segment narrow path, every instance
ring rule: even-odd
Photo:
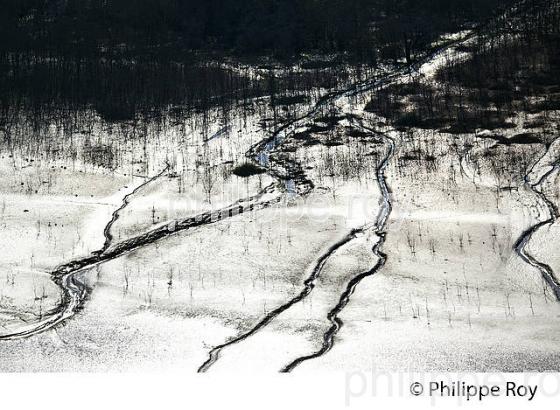
[[[540,188],[543,183],[556,169],[558,165],[554,166],[535,183],[530,182],[529,178],[535,167],[548,155],[548,149],[539,160],[536,162],[525,176],[524,181],[524,187],[529,191],[535,194],[546,206],[550,215],[549,218],[530,227],[524,231],[515,244],[513,248],[522,260],[539,271],[547,284],[552,290],[558,302],[560,302],[560,283],[553,270],[548,264],[541,262],[528,252],[527,247],[535,233],[539,231],[542,227],[553,225],[560,217],[560,213],[556,205],[549,199],[545,195]]]
[[[144,188],[160,178],[170,169],[170,165],[171,164],[167,163],[165,168],[158,174],[148,179],[137,187],[130,193],[123,198],[121,206],[113,212],[111,220],[108,222],[103,231],[105,239],[105,243],[100,251],[102,253],[106,251],[111,245],[113,241],[113,236],[111,232],[113,226],[117,221],[120,217],[120,213],[130,204],[130,200],[140,192]]]
[[[376,274],[385,264],[387,260],[387,255],[381,251],[386,239],[387,234],[386,230],[388,219],[393,209],[391,192],[385,177],[385,172],[387,167],[395,152],[395,141],[387,135],[374,132],[379,135],[382,135],[388,145],[387,153],[378,167],[376,173],[377,182],[382,195],[382,202],[380,210],[375,223],[375,232],[378,237],[378,241],[375,244],[372,249],[373,254],[377,257],[377,262],[373,268],[356,276],[348,283],[337,304],[328,314],[327,318],[331,324],[327,331],[324,333],[322,347],[316,352],[309,355],[300,357],[296,359],[283,368],[280,372],[290,372],[304,362],[321,357],[330,351],[334,345],[336,336],[342,327],[344,322],[339,318],[340,314],[348,304],[358,285],[365,279]],[[375,131],[362,125],[361,127],[371,132]]]
[[[225,219],[250,211],[263,209],[281,201],[282,195],[275,195],[275,187],[271,184],[259,194],[249,198],[240,200],[232,205],[214,212],[207,212],[179,221],[175,221],[171,223],[113,245],[106,249],[95,252],[87,257],[69,262],[56,268],[51,274],[53,280],[62,291],[61,300],[57,308],[49,312],[40,320],[18,328],[16,332],[0,335],[0,340],[13,340],[25,338],[39,334],[56,326],[73,316],[83,305],[87,298],[90,291],[84,282],[80,280],[79,274],[138,249],[182,231],[205,225],[213,224]],[[261,199],[268,195],[273,195],[271,199]]]
[[[209,356],[206,362],[202,364],[198,370],[199,373],[206,372],[219,358],[221,352],[229,346],[239,343],[253,335],[266,326],[274,319],[282,313],[303,300],[311,293],[315,286],[316,281],[319,277],[326,263],[333,254],[339,249],[362,233],[363,229],[351,230],[349,234],[333,245],[324,253],[320,257],[316,262],[309,276],[304,282],[304,286],[301,292],[286,303],[278,307],[269,313],[250,330],[222,344],[215,347],[210,351]]]

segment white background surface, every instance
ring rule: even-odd
[[[535,374],[436,375],[426,374],[414,375],[404,374],[378,375],[376,380],[372,375],[360,375],[341,372],[326,374],[276,375],[272,376],[227,374],[215,374],[197,375],[177,373],[155,374],[90,374],[86,375],[64,374],[43,375],[35,374],[0,375],[0,393],[2,397],[2,408],[9,409],[140,409],[322,409],[427,408],[479,408],[483,407],[516,409],[527,408],[552,408],[557,405],[560,394],[560,374],[539,375]],[[414,397],[409,392],[411,380],[427,381],[439,379],[447,380],[459,380],[471,383],[499,383],[503,380],[538,384],[540,391],[531,403],[523,398],[488,398],[481,403],[476,400],[468,402],[458,398],[431,398],[426,396]],[[388,379],[393,385],[393,395],[388,394]],[[377,396],[372,394],[372,387],[377,384]],[[347,396],[348,388],[352,389],[352,397]],[[349,397],[350,406],[345,405]]]

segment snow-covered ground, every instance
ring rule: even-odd
[[[94,254],[94,262],[69,273],[73,281],[88,290],[80,308],[63,324],[18,340],[0,340],[0,371],[50,371],[200,369],[211,371],[279,371],[293,361],[320,352],[316,357],[301,362],[294,371],[334,369],[433,370],[560,370],[560,306],[542,271],[521,258],[524,251],[559,273],[560,261],[556,255],[559,233],[556,217],[534,233],[526,247],[516,247],[520,237],[539,222],[551,218],[550,209],[537,192],[558,204],[558,144],[503,145],[489,138],[483,129],[475,135],[453,135],[431,130],[396,131],[379,117],[364,111],[375,84],[373,79],[316,105],[318,98],[296,106],[295,121],[275,135],[269,120],[274,114],[266,98],[225,114],[218,109],[177,122],[155,123],[143,130],[107,125],[97,119],[90,131],[71,136],[54,126],[33,141],[32,148],[3,153],[0,161],[1,187],[0,338],[53,313],[66,297],[49,277],[57,266]],[[467,57],[452,47],[434,55],[413,74],[403,71],[380,83],[434,80],[434,73],[446,60]],[[245,153],[257,153],[267,172],[245,178],[233,174],[236,167],[252,160]],[[514,155],[525,157],[528,168],[497,171],[497,160]],[[191,217],[203,222],[149,241],[150,235],[168,226],[178,226]],[[513,117],[516,127],[504,131],[507,138],[525,131],[525,117]],[[467,31],[444,39],[446,44],[471,36]],[[110,168],[91,152],[112,158]],[[326,340],[333,345],[322,353]]]

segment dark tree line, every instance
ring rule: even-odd
[[[152,111],[175,106],[203,109],[216,105],[225,106],[236,100],[244,101],[255,95],[273,95],[272,101],[281,105],[283,99],[274,97],[278,90],[290,98],[291,94],[313,89],[318,84],[329,89],[344,76],[340,66],[331,66],[311,59],[303,65],[311,71],[293,76],[288,67],[285,77],[256,80],[248,73],[239,73],[208,67],[205,60],[219,60],[224,54],[238,58],[270,56],[287,59],[306,53],[319,54],[318,61],[326,54],[339,56],[335,61],[347,61],[374,65],[380,59],[413,61],[439,34],[480,23],[516,0],[0,0],[0,126],[14,109],[31,108],[42,115],[49,111],[44,107],[91,107],[109,121],[119,121],[133,118],[140,112],[151,117]]]
[[[28,51],[76,57],[96,56],[109,51],[130,51],[137,55],[171,55],[176,59],[178,51],[217,51],[248,55],[272,53],[282,57],[308,52],[344,53],[364,61],[373,61],[379,49],[389,56],[411,60],[416,52],[442,31],[451,30],[486,19],[500,8],[512,4],[515,0],[1,0],[0,27],[0,50],[5,51]]]

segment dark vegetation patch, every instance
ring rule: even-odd
[[[444,118],[423,118],[418,115],[414,112],[407,112],[392,122],[398,130],[405,130],[409,128],[413,128],[430,129],[439,128],[447,125],[450,122]]]
[[[515,124],[509,121],[503,116],[496,112],[491,111],[487,111],[483,113],[476,113],[467,112],[457,118],[456,122],[451,124],[448,128],[441,129],[443,131],[452,134],[458,134],[473,133],[480,129],[488,130],[507,129],[515,128]]]
[[[321,144],[321,141],[318,139],[314,138],[310,138],[304,142],[303,145],[303,146],[307,146],[307,147],[319,145]]]
[[[434,170],[438,167],[436,163],[437,159],[433,153],[428,153],[425,149],[421,148],[416,148],[403,153],[399,157],[399,162],[402,166],[406,166],[411,163],[415,163],[415,165],[421,164],[426,167],[428,171]]]
[[[309,132],[299,132],[301,133],[297,133],[293,134],[292,138],[296,140],[303,141],[307,141],[313,138]]]
[[[256,82],[243,74],[213,66],[192,64],[181,64],[129,61],[108,61],[103,59],[77,62],[69,61],[55,61],[34,57],[30,57],[18,63],[17,67],[3,71],[0,63],[0,107],[4,110],[25,109],[38,111],[47,116],[61,115],[59,111],[75,111],[93,109],[104,119],[109,122],[129,121],[141,116],[150,117],[159,112],[167,112],[181,116],[190,110],[204,110],[217,105],[226,105],[252,97],[266,94],[267,90],[262,82]],[[174,107],[174,112],[169,112],[169,107]]]
[[[334,129],[336,125],[324,125],[319,123],[318,125],[317,123],[308,127],[308,132],[314,134],[318,133],[322,133],[330,131]]]
[[[266,171],[262,168],[254,164],[250,163],[245,163],[235,167],[232,171],[233,174],[239,177],[246,178],[257,175],[264,174]]]
[[[371,135],[367,133],[358,129],[352,127],[348,127],[346,130],[346,134],[351,138],[362,139],[362,140],[369,139]]]
[[[298,150],[298,146],[294,144],[286,144],[282,146],[282,152],[285,153],[294,153]]]
[[[560,110],[560,94],[549,94],[544,101],[540,101],[529,105],[527,109],[528,113],[538,113],[544,111],[555,111]]]
[[[438,72],[437,79],[447,84],[460,86],[469,91],[467,97],[471,103],[483,106],[494,106],[497,110],[511,107],[524,109],[531,108],[524,99],[545,97],[545,101],[539,103],[543,109],[555,109],[554,105],[558,103],[559,99],[552,91],[559,87],[560,77],[560,57],[558,53],[557,45],[560,40],[560,33],[553,32],[546,35],[537,36],[527,33],[527,37],[498,37],[492,46],[484,44],[474,51],[470,60],[466,62],[451,63]],[[545,103],[552,103],[548,108]]]
[[[537,134],[533,133],[521,133],[515,135],[507,140],[506,144],[510,145],[513,144],[525,145],[536,144],[541,144],[542,142],[543,141],[539,138]]]
[[[389,90],[385,91],[385,90],[377,93],[376,98],[369,101],[366,105],[364,109],[369,112],[375,113],[383,116],[387,118],[392,118],[392,113],[401,112],[405,112],[405,105],[403,102],[399,101],[393,96],[391,95]]]
[[[508,138],[502,135],[491,134],[489,135],[482,135],[478,138],[489,139],[499,142],[498,144],[507,146],[512,145],[521,145],[542,144],[543,142],[541,138],[537,134],[531,133],[520,133]]]
[[[280,106],[284,106],[300,104],[306,103],[309,100],[307,96],[303,95],[298,95],[294,96],[284,96],[276,97],[275,102],[276,104]]]
[[[475,51],[476,48],[467,44],[461,44],[456,47],[456,49],[457,51],[463,53],[470,53],[474,51]]]
[[[473,133],[479,130],[498,130],[516,127],[509,119],[515,112],[539,113],[545,111],[560,110],[560,57],[558,46],[560,42],[560,17],[558,0],[547,2],[538,1],[514,19],[504,22],[496,21],[481,38],[479,42],[471,44],[467,47],[471,57],[467,60],[450,61],[436,73],[436,83],[428,84],[417,80],[409,83],[392,85],[376,92],[365,109],[376,113],[390,120],[395,127],[402,130],[413,128],[441,130],[452,134]],[[527,144],[543,142],[533,135],[515,137],[502,143],[517,144]],[[532,124],[534,128],[545,126],[545,122]],[[516,31],[511,34],[511,27],[516,27]]]
[[[339,122],[347,118],[346,116],[331,115],[327,115],[327,116],[320,117],[314,120],[315,123],[320,123],[325,124],[331,128],[334,128],[337,124],[338,126]]]
[[[310,132],[301,132],[293,135],[291,138],[295,141],[303,144],[303,146],[312,146],[321,144],[321,141],[313,136]]]
[[[135,102],[123,99],[124,100],[102,99],[95,102],[93,107],[100,117],[107,122],[112,123],[131,121],[135,120],[137,114],[137,110],[140,110],[140,105],[137,106]]]
[[[410,152],[410,153],[403,154],[400,158],[403,161],[419,161],[423,158],[417,153]]]

